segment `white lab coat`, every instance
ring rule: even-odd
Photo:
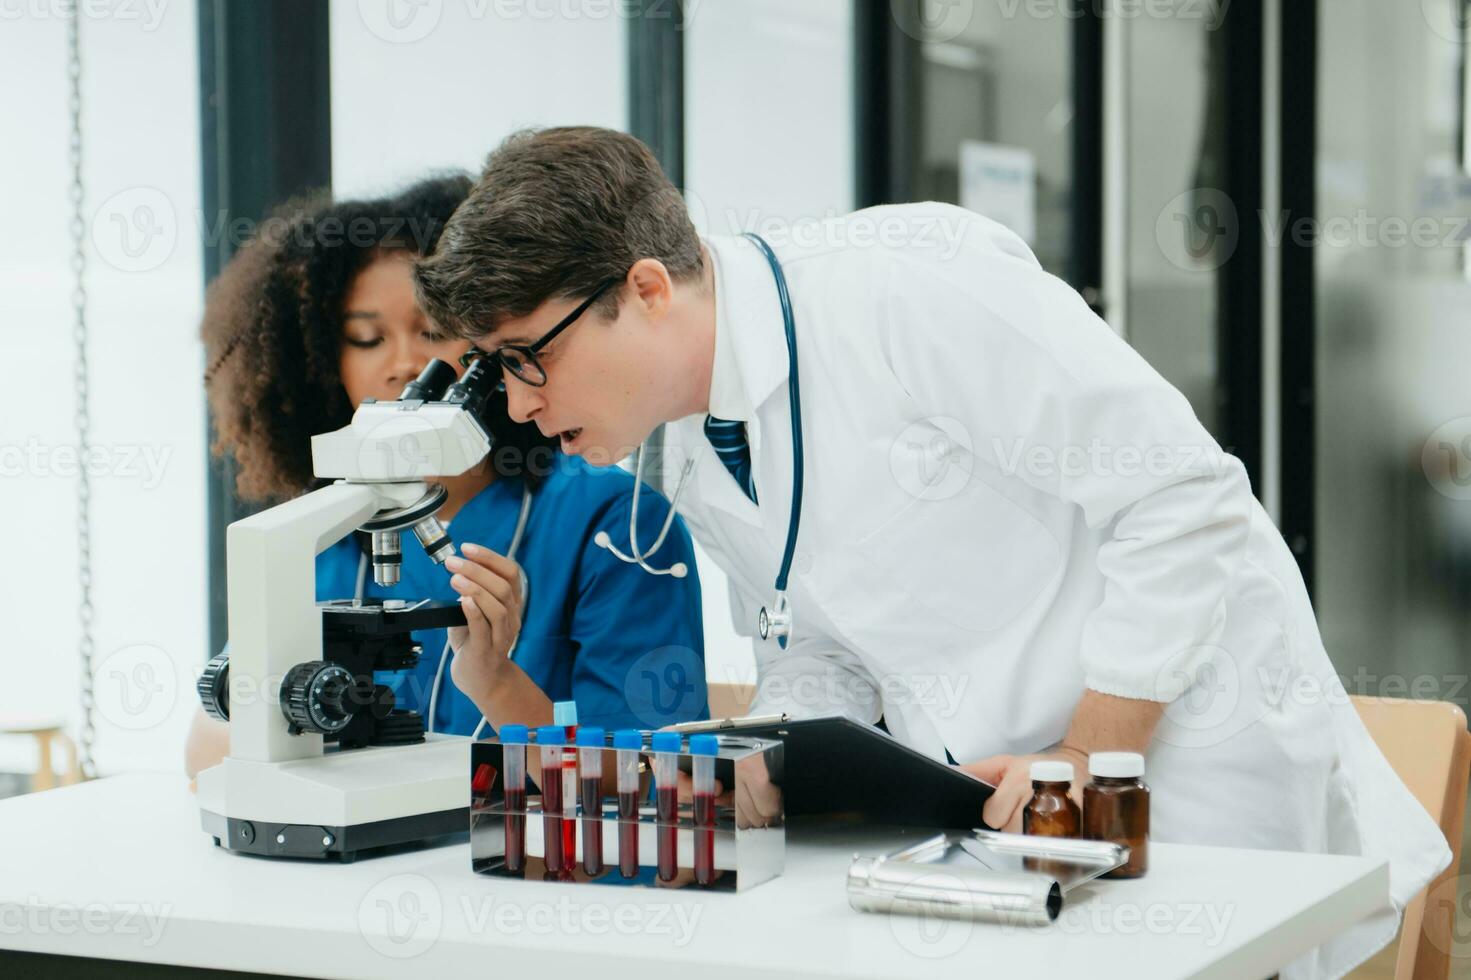
[[[945,204],[874,208],[772,240],[790,283],[798,342],[806,489],[790,593],[795,631],[789,650],[756,641],[759,710],[883,719],[896,737],[940,760],[1042,751],[1062,739],[1083,689],[1170,703],[1146,760],[1154,840],[1382,856],[1390,860],[1393,907],[1294,963],[1285,976],[1339,976],[1391,940],[1404,904],[1450,862],[1438,827],[1390,769],[1345,697],[1324,649],[1297,567],[1234,457],[1223,454],[1182,397],[1059,280],[1044,272],[1021,239],[990,220]],[[717,268],[717,348],[711,411],[747,420],[759,505],[751,504],[711,450],[696,415],[666,427],[669,459],[699,458],[680,505],[693,534],[729,576],[738,630],[752,635],[759,606],[769,604],[787,530],[793,469],[787,354],[776,288],[768,263],[750,241],[718,237],[707,240]]]

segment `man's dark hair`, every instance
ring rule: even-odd
[[[699,278],[703,272],[702,247],[683,200],[647,146],[627,134],[590,126],[516,132],[491,153],[479,181],[445,226],[436,250],[417,264],[415,276],[420,306],[442,330],[473,340],[491,332],[503,319],[525,317],[550,299],[581,299],[609,280],[621,281],[635,262],[651,257],[663,263],[676,282]],[[620,290],[612,289],[598,303],[597,312],[609,318],[617,314]]]
[[[347,425],[354,413],[338,370],[342,338],[343,304],[356,276],[379,256],[396,253],[420,256],[432,249],[446,221],[471,190],[469,176],[448,175],[420,181],[388,197],[333,202],[327,194],[289,202],[259,226],[258,233],[234,256],[208,290],[201,332],[206,350],[206,386],[215,428],[214,453],[232,453],[238,466],[237,493],[252,501],[284,500],[327,483],[314,477],[310,436]],[[519,424],[509,418],[505,393],[494,394],[482,415],[496,448],[487,462],[500,477],[521,477],[535,491],[547,472],[537,459],[550,460],[557,441],[543,436],[533,423]]]

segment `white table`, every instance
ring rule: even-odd
[[[1155,844],[1147,877],[1131,881],[1098,881],[1073,892],[1060,920],[1038,929],[859,913],[848,908],[843,884],[853,851],[882,854],[924,833],[845,832],[841,839],[789,836],[785,875],[740,895],[497,880],[471,873],[467,844],[365,859],[349,865],[276,861],[224,852],[200,830],[195,803],[182,777],[159,774],[122,776],[0,802],[0,949],[269,973],[351,978],[517,976],[662,977],[904,977],[1262,977],[1388,903],[1388,866],[1372,859]]]

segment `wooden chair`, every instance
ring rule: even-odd
[[[32,780],[31,788],[33,792],[52,788],[58,784],[53,765],[53,748],[60,747],[66,759],[61,780],[62,785],[80,782],[82,777],[78,763],[76,745],[65,733],[60,722],[50,719],[11,717],[0,717],[0,735],[12,735],[29,736],[36,740],[38,753],[37,769]]]
[[[1403,782],[1441,827],[1453,855],[1450,865],[1405,908],[1394,970],[1395,980],[1447,980],[1456,933],[1457,898],[1455,894],[1461,858],[1468,778],[1471,773],[1471,738],[1465,713],[1456,705],[1445,702],[1355,696],[1351,699],[1375,742]]]
[[[707,688],[710,715],[713,719],[744,716],[748,713],[755,696],[755,685],[734,683],[710,683]]]

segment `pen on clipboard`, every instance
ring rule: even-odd
[[[748,726],[778,724],[790,721],[790,717],[784,713],[747,716],[735,718],[714,719],[681,723],[669,726],[665,730],[683,733],[712,732]]]

